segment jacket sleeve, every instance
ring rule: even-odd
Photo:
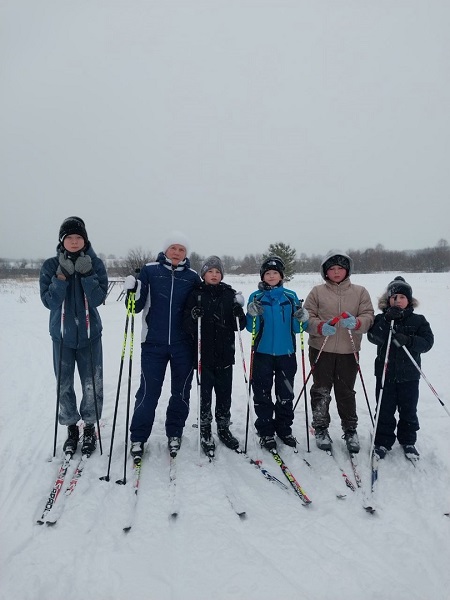
[[[61,307],[65,298],[68,285],[68,280],[59,280],[56,276],[56,271],[58,264],[57,258],[55,258],[46,260],[41,268],[39,281],[40,287],[40,294],[41,300],[45,307],[50,310],[54,310]]]
[[[187,333],[191,335],[195,338],[196,337],[198,325],[197,320],[194,320],[191,315],[192,308],[197,305],[197,301],[198,291],[194,290],[188,297],[184,308],[183,315],[183,330]]]
[[[251,334],[253,331],[253,323],[255,326],[255,333],[258,333],[260,326],[260,316],[253,317],[247,313],[246,318],[246,328]],[[257,292],[253,292],[250,296],[247,305],[248,306],[255,298],[259,299],[262,295]]]
[[[434,336],[429,323],[425,318],[426,317],[421,316],[421,322],[417,330],[412,337],[412,343],[410,349],[412,351],[420,354],[428,352],[432,348],[434,344]]]
[[[370,329],[374,322],[374,311],[370,296],[367,290],[362,286],[358,314],[353,315],[358,318],[361,324],[358,329],[358,333],[367,333],[369,329]]]
[[[377,315],[372,326],[368,331],[367,335],[367,339],[372,343],[378,346],[383,345],[387,339],[389,334],[390,324],[384,317],[384,313]]]
[[[307,296],[303,306],[309,313],[309,317],[308,322],[304,324],[304,330],[319,336],[318,329],[318,325],[324,319],[320,319],[318,313],[318,307],[319,305],[317,293],[317,286],[311,290]]]

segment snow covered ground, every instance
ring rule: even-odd
[[[167,387],[163,394],[144,461],[135,525],[128,534],[122,531],[132,487],[115,485],[123,473],[128,350],[126,356],[110,482],[98,480],[106,473],[126,312],[115,288],[101,311],[104,327],[105,404],[102,422],[103,457],[97,451],[91,458],[58,523],[53,527],[36,525],[56,475],[60,458],[48,461],[52,452],[55,404],[55,391],[47,313],[40,301],[37,282],[0,282],[0,322],[1,340],[0,385],[1,402],[0,423],[1,600],[73,600],[86,597],[102,600],[265,600],[283,598],[310,600],[446,600],[450,593],[450,518],[443,515],[450,510],[450,419],[426,383],[422,380],[419,407],[421,426],[417,445],[422,457],[417,469],[405,460],[397,445],[381,465],[376,513],[370,516],[362,509],[360,497],[346,488],[335,463],[312,444],[307,454],[303,398],[297,407],[294,431],[300,442],[298,455],[281,446],[281,454],[312,500],[306,509],[291,490],[284,490],[269,482],[242,457],[219,445],[215,465],[199,459],[195,427],[197,394],[194,386],[191,397],[192,407],[179,456],[177,490],[181,513],[175,521],[169,518],[168,456],[164,428]],[[450,301],[450,274],[407,274],[407,279],[435,333],[435,347],[423,357],[423,370],[448,409],[450,402],[448,387],[450,320],[444,317]],[[243,442],[245,430],[246,388],[238,345],[233,402],[233,431]],[[368,459],[371,423],[359,379],[357,389],[361,444],[360,467],[366,488],[369,482]],[[357,275],[352,280],[367,287],[374,303],[395,274]],[[376,349],[364,339],[360,364],[373,409],[373,362]],[[331,433],[338,461],[351,477],[351,468],[344,451],[337,414],[333,405]],[[223,491],[228,477],[248,514],[243,520],[234,513]],[[298,275],[288,285],[303,298],[320,279],[318,275]],[[257,276],[228,277],[224,279],[247,296],[256,288]],[[139,377],[140,315],[136,322],[132,404]],[[284,481],[282,472],[267,452],[263,464],[271,473]],[[243,331],[243,341],[248,366],[250,335]],[[65,431],[60,426],[58,440],[59,458]],[[303,386],[300,368],[295,391]],[[251,437],[250,454],[257,457]],[[337,499],[336,493],[347,493],[346,499]]]

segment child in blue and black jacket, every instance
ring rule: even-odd
[[[397,439],[404,451],[407,458],[415,461],[420,457],[415,446],[419,424],[417,412],[420,373],[408,354],[408,352],[420,368],[421,361],[420,354],[430,351],[435,340],[430,325],[424,316],[413,312],[418,303],[413,296],[411,286],[399,275],[388,285],[385,293],[380,297],[378,305],[382,312],[375,317],[374,324],[368,332],[368,340],[377,345],[377,355],[375,365],[377,410],[379,414],[374,444],[375,455],[379,458],[384,458]],[[392,327],[392,334],[386,370],[385,372],[385,361],[389,332]],[[383,388],[381,388],[384,370],[385,376]],[[398,423],[395,419],[398,410]]]
[[[271,256],[262,263],[260,270],[261,281],[259,289],[250,295],[247,307],[247,330],[252,333],[252,359],[251,379],[256,417],[255,425],[259,436],[261,446],[269,450],[276,449],[275,433],[287,446],[296,447],[296,440],[292,433],[292,425],[294,417],[293,402],[294,394],[293,389],[295,376],[297,369],[295,334],[300,332],[300,322],[307,324],[308,312],[300,306],[300,302],[295,292],[284,288],[283,283],[285,265],[279,256]],[[275,383],[275,402],[272,401],[272,388]]]

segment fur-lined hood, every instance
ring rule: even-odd
[[[383,311],[384,311],[389,307],[388,298],[388,294],[386,290],[379,298],[378,301],[378,308]],[[415,309],[419,304],[419,303],[417,299],[413,297],[411,302],[407,305]]]

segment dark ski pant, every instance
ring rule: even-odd
[[[294,393],[293,388],[295,375],[297,370],[296,354],[288,355],[274,356],[267,354],[255,352],[253,360],[252,375],[252,384],[254,405],[256,416],[255,426],[260,436],[272,436],[276,433],[280,436],[286,436],[292,433],[292,425],[294,417],[293,403]],[[272,402],[272,388],[275,383],[275,403]]]
[[[189,411],[189,399],[193,374],[193,348],[189,342],[180,342],[169,345],[158,345],[145,342],[141,346],[141,373],[140,386],[137,392],[133,416],[130,427],[131,441],[146,442],[151,433],[154,421],[156,408],[161,395],[167,364],[170,363],[171,377],[171,395],[167,406],[165,428],[167,437],[181,437]]]
[[[375,444],[391,449],[397,437],[398,441],[401,445],[415,444],[417,439],[416,433],[419,429],[419,423],[417,413],[417,407],[419,395],[419,380],[414,380],[400,383],[385,382],[382,393],[381,400],[378,404],[380,410],[375,439]],[[377,377],[376,390],[376,398],[380,399],[381,387],[381,381]],[[395,415],[398,409],[398,424]],[[394,434],[397,427],[397,436]]]
[[[102,343],[101,336],[91,342],[91,346],[76,349],[62,345],[60,380],[59,385],[60,393],[59,422],[62,426],[75,424],[81,419],[86,423],[96,423],[95,401],[97,402],[98,416],[101,417],[103,404],[103,376]],[[53,340],[53,364],[58,388],[61,343]],[[82,392],[82,398],[78,411],[74,383],[75,365],[77,366]],[[91,348],[92,346],[92,360],[91,357]]]
[[[341,424],[343,431],[356,430],[358,422],[356,411],[356,403],[354,387],[358,370],[354,354],[341,354],[326,352],[322,352],[318,362],[314,365],[320,350],[309,347],[309,358],[313,371],[313,384],[310,391],[312,415],[312,426],[316,429],[325,429],[329,427],[330,421],[329,407],[331,400],[331,392],[333,388]]]
[[[229,427],[231,415],[230,411],[231,407],[231,401],[233,370],[232,364],[226,367],[213,367],[202,365],[201,374],[201,428],[206,429],[210,428],[212,421],[212,392],[215,391],[215,418],[218,429],[222,428]]]

